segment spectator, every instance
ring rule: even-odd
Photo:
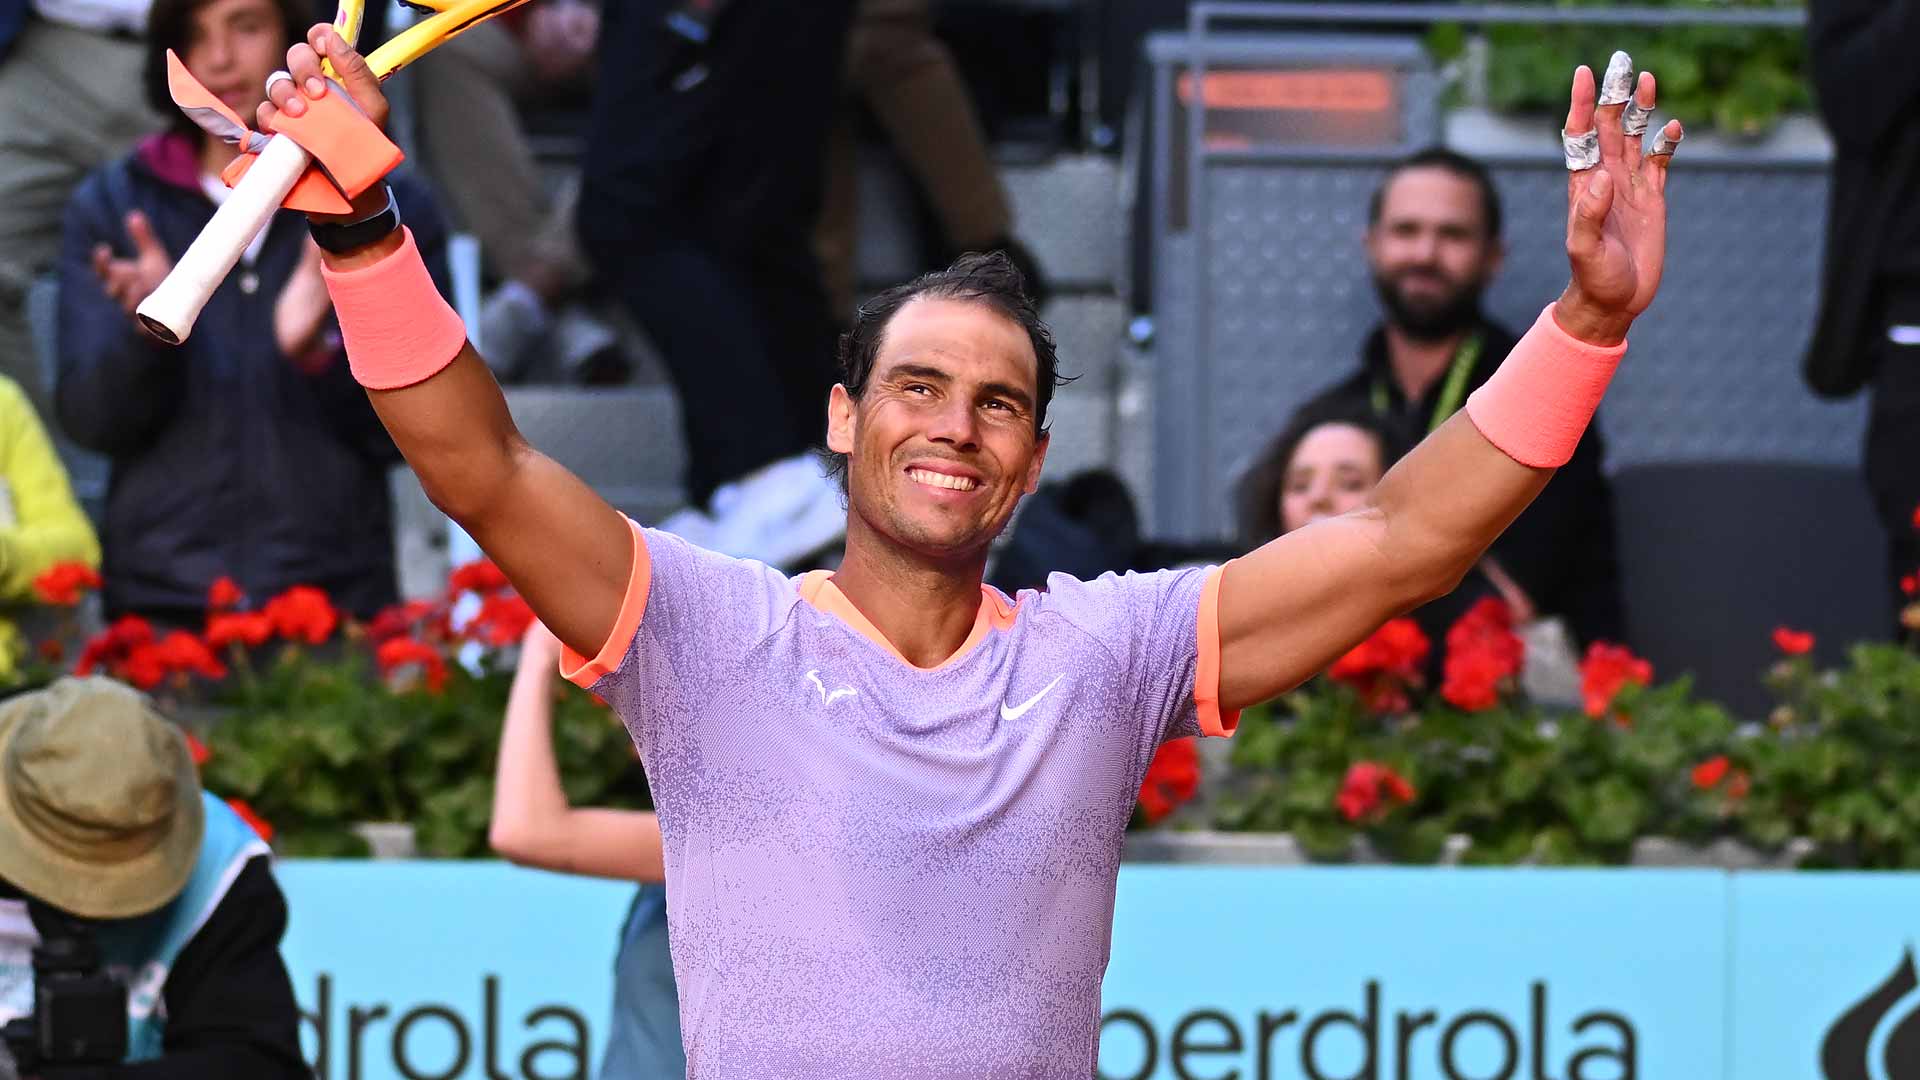
[[[1889,586],[1920,568],[1920,342],[1920,158],[1920,69],[1912,59],[1920,49],[1920,6],[1906,0],[1816,0],[1809,7],[1809,46],[1816,102],[1835,143],[1820,313],[1804,364],[1808,383],[1823,396],[1848,396],[1869,385],[1872,395],[1864,454],[1864,473],[1890,540]],[[1909,601],[1896,591],[1896,610]]]
[[[58,563],[78,563],[97,570],[102,554],[92,526],[74,497],[67,473],[23,390],[10,379],[0,375],[0,605],[23,605],[36,600],[34,580]],[[11,619],[0,619],[0,676],[11,673],[25,643]]]
[[[1395,165],[1372,198],[1365,241],[1368,263],[1387,319],[1364,342],[1360,368],[1314,398],[1308,410],[1330,407],[1370,414],[1392,429],[1399,444],[1412,446],[1454,413],[1503,361],[1518,337],[1484,316],[1480,300],[1503,261],[1499,196],[1484,166],[1457,153],[1438,148],[1423,151]],[[1525,598],[1524,610],[1561,618],[1579,641],[1621,640],[1622,623],[1610,487],[1602,472],[1604,445],[1597,425],[1588,428],[1575,453],[1538,498],[1492,546],[1492,554]]]
[[[558,376],[588,382],[619,381],[629,370],[610,325],[589,312],[578,296],[591,274],[573,227],[577,188],[552,200],[546,196],[519,109],[522,103],[584,91],[599,25],[599,10],[585,0],[542,0],[467,30],[422,58],[414,70],[422,153],[458,227],[477,236],[488,270],[504,282],[481,307],[478,339],[488,363],[504,382],[529,377],[539,354],[549,355]]]
[[[196,128],[176,110],[172,128],[141,143],[132,155],[89,176],[68,206],[60,288],[58,417],[73,441],[110,457],[111,478],[104,518],[106,608],[176,625],[199,625],[209,584],[227,574],[258,600],[302,582],[325,588],[343,607],[364,618],[393,601],[396,591],[387,472],[399,457],[347,367],[313,245],[300,213],[279,212],[207,304],[190,339],[179,348],[162,345],[140,331],[132,314],[229,193],[217,176],[237,151],[230,144]],[[264,100],[264,79],[282,65],[306,7],[295,0],[157,0],[151,15],[146,89],[155,108],[166,102],[164,56],[174,48],[195,77],[245,118]],[[394,185],[403,214],[439,276],[446,234],[421,186],[399,178]]]
[[[946,249],[937,261],[942,266],[968,251],[1004,250],[1022,272],[1029,294],[1041,305],[1047,291],[1036,260],[1012,235],[1012,211],[987,147],[985,135],[950,51],[934,34],[928,0],[857,0],[847,51],[842,97],[829,147],[829,167],[824,211],[814,239],[835,315],[849,318],[856,303],[855,229],[858,201],[855,120],[860,104],[870,112],[929,201]]]
[[[661,831],[655,813],[569,806],[553,750],[552,692],[562,653],[559,641],[537,620],[525,636],[510,695],[498,763],[490,840],[496,851],[516,863],[545,869],[643,882],[625,921],[617,957],[612,1026],[599,1080],[662,1080],[684,1077],[686,1067],[679,1020],[679,1007],[668,943]]]
[[[1249,549],[1322,519],[1363,510],[1384,474],[1406,450],[1396,426],[1366,410],[1329,402],[1301,410],[1244,474],[1236,496],[1243,544]],[[1410,613],[1433,646],[1427,657],[1427,686],[1440,686],[1447,630],[1481,599],[1496,596],[1509,605],[1516,631],[1527,644],[1522,686],[1534,700],[1554,704],[1578,703],[1577,657],[1558,622],[1540,619],[1529,598],[1495,556],[1488,555],[1449,594]]]
[[[102,678],[65,679],[0,705],[0,888],[0,1022],[50,1023],[57,1018],[36,1013],[34,953],[66,943],[96,946],[98,964],[127,988],[124,1058],[87,1064],[18,1062],[20,1075],[45,1080],[304,1080],[312,1075],[299,1049],[297,1004],[278,946],[287,922],[287,905],[272,876],[270,850],[229,805],[201,791],[186,740],[134,690]],[[76,1031],[79,1017],[62,1015],[63,1031]],[[9,1030],[11,1057],[22,1056]]]
[[[53,269],[60,248],[60,211],[86,173],[126,152],[141,135],[154,129],[161,116],[135,88],[139,83],[144,53],[139,39],[146,26],[150,0],[9,0],[0,31],[0,372],[17,381],[41,416],[49,416],[51,388],[45,387],[27,325],[26,296],[35,277]]]
[[[813,454],[833,378],[835,327],[810,242],[820,213],[824,155],[853,0],[638,0],[608,6],[603,15],[598,76],[578,224],[589,258],[656,345],[678,390],[688,454],[689,509],[663,526],[720,551],[782,565],[797,561],[845,535],[846,517],[840,491]]]

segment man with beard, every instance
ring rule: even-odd
[[[1488,173],[1480,163],[1448,149],[1431,147],[1395,164],[1371,199],[1365,245],[1373,281],[1387,318],[1365,339],[1360,369],[1320,394],[1303,409],[1344,408],[1368,411],[1396,429],[1402,445],[1413,446],[1453,415],[1499,366],[1517,341],[1517,335],[1483,315],[1480,299],[1504,260],[1499,196]],[[1588,427],[1574,454],[1537,499],[1493,545],[1487,573],[1496,578],[1522,621],[1533,615],[1562,617],[1583,645],[1596,640],[1619,641],[1623,634],[1610,487],[1602,472],[1604,446],[1598,425]]]

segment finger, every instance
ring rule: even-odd
[[[1653,145],[1648,154],[1644,175],[1652,184],[1655,191],[1664,192],[1668,171],[1673,155],[1684,135],[1682,122],[1675,118],[1664,125],[1656,137]]]
[[[1595,125],[1598,131],[1603,165],[1610,167],[1622,161],[1624,150],[1624,139],[1621,126],[1622,113],[1633,92],[1633,63],[1630,55],[1623,51],[1615,51],[1612,56],[1607,69],[1600,82],[1598,102],[1595,114]]]
[[[1596,96],[1593,72],[1584,64],[1576,68],[1571,89],[1569,111],[1563,129],[1563,139],[1576,139],[1592,129]],[[1569,171],[1569,204],[1577,199],[1585,186],[1580,173]],[[1568,148],[1568,168],[1573,171],[1575,152]]]
[[[322,29],[317,25],[309,34],[309,41],[294,45],[288,50],[286,69],[310,97],[322,96],[311,91],[312,80],[319,80],[324,85],[324,73],[321,66],[322,59],[317,48],[309,42]],[[326,31],[332,33],[329,26]]]
[[[363,56],[343,39],[329,24],[314,28],[315,46],[331,64],[335,76],[357,105],[377,124],[384,127],[387,116],[387,103],[378,79]]]
[[[1614,197],[1611,171],[1604,167],[1577,174],[1576,178],[1583,181],[1581,193],[1571,207],[1567,241],[1568,254],[1576,268],[1599,255],[1602,245],[1602,228]]]
[[[256,131],[274,131],[273,124],[280,110],[270,101],[265,101],[256,109]]]
[[[158,240],[147,217],[141,211],[135,210],[126,214],[125,225],[129,238],[134,246],[136,257],[158,253],[165,256],[165,250]]]
[[[270,77],[265,89],[267,100],[263,104],[263,109],[270,106],[291,116],[299,116],[304,113],[306,106],[298,86],[297,80],[292,77],[291,72],[285,72],[286,77],[280,78]],[[266,126],[267,115],[263,112],[261,116],[263,130],[272,130]]]
[[[1624,139],[1624,162],[1629,170],[1637,172],[1640,167],[1643,155],[1645,134],[1656,103],[1656,84],[1654,75],[1650,72],[1643,72],[1639,75],[1634,94],[1622,113],[1622,132]]]
[[[112,252],[108,245],[102,243],[95,246],[91,253],[91,268],[104,285],[108,280],[112,271]]]

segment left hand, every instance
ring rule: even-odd
[[[1576,134],[1597,129],[1601,156],[1599,166],[1568,174],[1567,250],[1573,278],[1556,306],[1555,317],[1570,334],[1597,345],[1619,344],[1634,318],[1652,304],[1665,266],[1667,206],[1663,197],[1671,155],[1644,155],[1640,136],[1626,136],[1621,129],[1625,104],[1598,106],[1594,72],[1584,65],[1575,71],[1565,131]],[[1640,106],[1651,109],[1655,101],[1655,78],[1651,72],[1640,72],[1633,94]],[[1672,120],[1661,130],[1670,141],[1682,136],[1681,122]]]
[[[307,239],[299,262],[276,301],[274,320],[276,342],[282,354],[298,362],[308,358],[331,310],[331,301],[321,271],[321,252],[317,245]]]

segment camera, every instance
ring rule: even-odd
[[[127,1058],[129,1035],[127,986],[104,970],[99,947],[83,923],[29,900],[29,912],[42,941],[33,950],[34,1012],[0,1028],[0,1038],[23,1076],[49,1066],[118,1064]]]

